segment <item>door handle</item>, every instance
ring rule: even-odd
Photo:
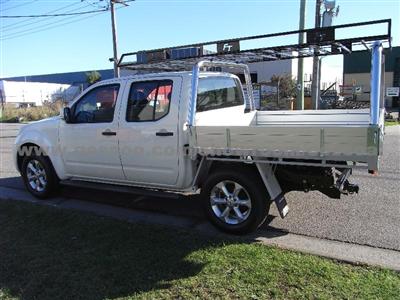
[[[117,134],[117,133],[110,130],[106,130],[102,132],[102,135],[107,136],[116,136]]]
[[[156,136],[173,136],[173,132],[163,131],[158,131],[160,132],[156,132]]]

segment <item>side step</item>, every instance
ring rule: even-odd
[[[178,199],[182,195],[174,192],[169,192],[162,190],[135,187],[119,185],[100,183],[92,182],[77,180],[63,180],[59,183],[64,186],[84,188],[96,190],[116,192],[130,194],[134,194],[143,196],[148,197],[154,197],[174,199]]]

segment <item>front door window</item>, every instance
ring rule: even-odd
[[[118,95],[119,87],[118,83],[113,85],[109,85],[97,87],[90,91],[86,94],[74,105],[73,110],[73,117],[74,123],[108,123],[113,121],[114,111],[116,102]]]

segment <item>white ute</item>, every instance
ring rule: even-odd
[[[332,198],[358,191],[358,187],[347,182],[352,168],[362,167],[373,173],[377,170],[383,136],[383,113],[379,100],[379,70],[372,73],[371,110],[254,111],[251,96],[246,107],[244,90],[238,77],[230,73],[201,71],[205,67],[235,68],[244,71],[247,82],[247,91],[251,91],[249,71],[246,65],[219,62],[199,61],[190,72],[156,73],[119,78],[100,82],[90,87],[67,107],[60,116],[29,124],[22,128],[15,142],[15,164],[22,176],[28,190],[38,198],[45,198],[54,194],[60,182],[72,181],[97,183],[100,189],[104,184],[114,185],[116,190],[122,186],[134,186],[149,190],[179,193],[200,193],[206,214],[212,223],[222,230],[237,234],[249,232],[259,227],[267,217],[271,202],[275,201],[282,217],[289,212],[284,196],[287,191],[298,190],[303,191],[318,190]],[[375,57],[381,55],[382,47],[377,43],[373,49]]]

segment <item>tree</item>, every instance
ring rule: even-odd
[[[91,85],[101,80],[101,74],[97,71],[86,72],[86,80],[89,85]]]
[[[296,82],[292,77],[292,76],[288,74],[283,74],[285,75],[273,75],[271,78],[271,82],[278,88],[279,92],[279,97],[280,99],[285,98],[292,98],[296,97]]]

